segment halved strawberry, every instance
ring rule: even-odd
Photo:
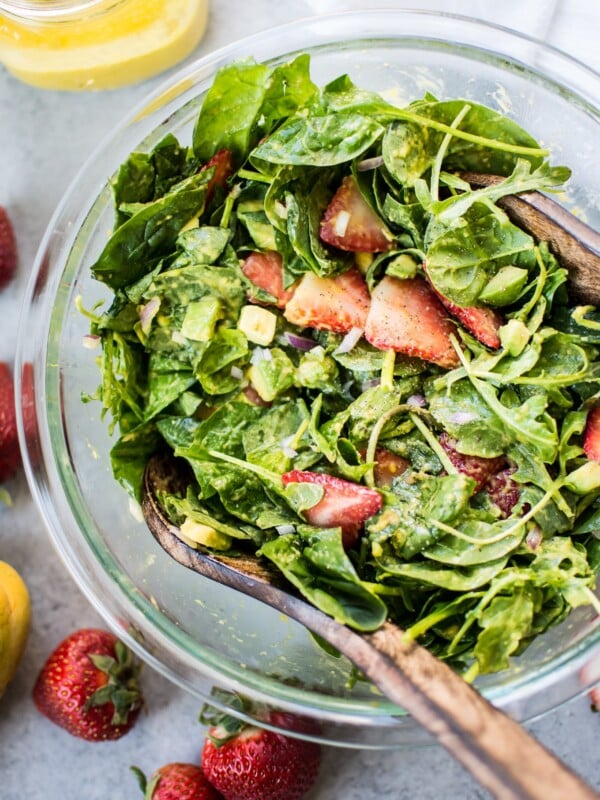
[[[474,479],[476,483],[474,493],[480,491],[487,482],[490,477],[493,476],[506,466],[506,459],[502,457],[487,458],[460,453],[456,448],[457,440],[445,432],[439,436],[439,441],[454,467],[460,472]]]
[[[498,331],[505,321],[501,313],[490,307],[461,307],[451,302],[432,287],[443,305],[479,342],[493,349],[500,349],[501,343]]]
[[[461,307],[451,301],[438,291],[429,280],[428,283],[444,307],[481,343],[493,349],[499,349],[501,345],[498,331],[505,321],[501,313],[489,307]],[[427,269],[424,263],[422,268]]]
[[[600,406],[595,406],[588,411],[583,437],[583,448],[586,456],[591,460],[596,461],[600,461]]]
[[[371,305],[365,327],[365,338],[376,348],[384,350],[394,350],[409,356],[418,357],[448,368],[456,367],[460,362],[449,338],[455,330],[453,323],[447,318],[446,311],[424,279],[419,277],[404,280],[386,276],[375,287],[371,296]]]
[[[283,268],[281,255],[275,251],[267,251],[261,252],[257,251],[250,254],[243,263],[241,267],[243,273],[252,283],[277,299],[277,306],[283,309],[293,296],[293,289],[285,289],[283,283]]]
[[[320,238],[328,244],[340,249],[355,252],[382,252],[392,249],[394,237],[384,222],[372,209],[361,193],[355,181],[351,176],[347,176],[332,198],[323,216],[320,227]]]
[[[14,399],[14,387],[12,369],[4,362],[0,362],[0,484],[16,473],[21,464],[21,457],[17,431],[16,413]]]
[[[311,272],[305,273],[297,287],[291,300],[287,303],[284,315],[288,321],[301,327],[309,327],[327,330],[339,333],[347,333],[353,328],[363,329],[366,323],[370,300],[368,289],[363,277],[355,267],[333,278],[320,277]]]
[[[233,157],[231,151],[225,149],[221,149],[214,154],[203,166],[200,171],[205,171],[213,167],[215,168],[213,176],[210,180],[208,185],[206,201],[208,203],[212,197],[214,191],[217,186],[225,191],[227,181],[234,171]]]
[[[517,503],[520,497],[520,486],[513,480],[512,475],[517,468],[510,466],[490,476],[485,485],[485,490],[494,504],[498,507],[504,518],[510,516],[513,508]]]
[[[343,544],[346,549],[355,545],[359,537],[359,533],[365,521],[379,511],[382,506],[382,497],[377,491],[355,483],[326,474],[306,471],[295,470],[282,474],[282,480],[285,486],[291,483],[308,483],[320,485],[324,490],[323,496],[317,504],[302,513],[310,525],[326,528],[341,527]]]
[[[0,205],[0,288],[3,288],[13,278],[17,264],[17,249],[16,240],[12,223],[5,208]]]

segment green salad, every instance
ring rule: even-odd
[[[547,246],[513,224],[501,206],[503,196],[532,190],[557,191],[569,177],[569,169],[549,164],[548,152],[513,120],[468,99],[440,100],[429,94],[401,109],[343,75],[321,88],[312,81],[307,54],[275,67],[246,60],[221,68],[204,99],[188,146],[169,134],[149,152],[133,152],[114,177],[115,228],[91,272],[115,293],[110,307],[90,310],[90,338],[101,345],[99,400],[116,438],[110,454],[115,477],[139,500],[147,458],[165,448],[188,462],[195,478],[185,496],[162,496],[163,505],[188,545],[234,555],[250,551],[270,560],[309,601],[339,621],[361,631],[375,630],[388,618],[468,677],[504,669],[538,635],[565,618],[573,607],[600,604],[593,592],[600,561],[600,410],[600,312],[569,301],[566,272]],[[504,177],[492,185],[472,189],[469,171]]]

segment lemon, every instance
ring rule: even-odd
[[[23,580],[17,571],[7,563],[0,561],[0,698],[13,677],[24,650],[30,623],[31,612],[29,592]]]

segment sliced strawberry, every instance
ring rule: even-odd
[[[226,189],[227,180],[230,178],[234,171],[233,157],[231,151],[225,149],[221,149],[215,153],[209,161],[204,164],[200,171],[205,171],[214,167],[215,170],[213,176],[210,180],[208,185],[206,202],[209,202],[217,186],[224,190]]]
[[[453,303],[433,289],[445,308],[481,343],[493,349],[500,349],[501,343],[498,331],[505,321],[502,315],[496,310],[489,307],[462,307]]]
[[[511,515],[512,510],[519,500],[520,496],[520,486],[513,480],[512,475],[515,471],[515,467],[510,466],[504,469],[488,478],[484,488],[490,498],[500,510],[505,518]]]
[[[390,488],[394,478],[401,474],[410,466],[410,462],[406,459],[393,453],[387,449],[382,447],[376,449],[374,460],[374,476],[375,484],[381,488]],[[366,450],[360,450],[360,454],[363,459],[366,458]]]
[[[409,356],[418,357],[448,368],[456,367],[460,362],[449,338],[455,330],[453,323],[447,318],[446,311],[424,279],[420,277],[403,280],[385,276],[374,289],[371,296],[371,305],[365,327],[365,338],[376,348],[384,350],[394,350]]]
[[[474,479],[476,483],[474,493],[480,491],[491,476],[503,469],[506,465],[506,459],[502,457],[487,458],[460,453],[456,448],[457,440],[453,438],[445,432],[439,436],[439,441],[454,467],[461,473],[466,475]]]
[[[12,371],[5,362],[0,362],[0,484],[16,473],[21,464],[21,458],[18,438],[15,406],[14,399],[14,387]]]
[[[320,225],[320,238],[328,244],[340,249],[355,252],[381,252],[391,250],[394,239],[393,235],[383,221],[371,208],[361,193],[354,179],[348,175],[343,181],[327,207]]]
[[[291,483],[308,483],[320,485],[324,490],[323,498],[314,506],[304,511],[303,514],[309,524],[325,528],[341,527],[343,544],[346,549],[355,545],[364,522],[382,508],[382,497],[377,491],[355,483],[326,474],[295,470],[282,475],[282,480],[285,486]]]
[[[595,406],[588,412],[583,437],[583,448],[586,456],[591,460],[600,462],[600,406]]]
[[[325,278],[317,276],[313,273],[305,273],[297,287],[291,300],[287,303],[284,315],[288,321],[298,326],[317,328],[339,333],[347,333],[353,328],[363,329],[366,323],[370,300],[368,289],[363,277],[355,267],[333,278]]]
[[[294,289],[285,289],[283,283],[283,268],[281,255],[275,251],[268,251],[260,252],[256,251],[250,254],[243,263],[241,267],[243,273],[254,285],[275,297],[279,308],[284,308],[291,299],[294,293]]]
[[[501,313],[489,307],[461,307],[451,301],[438,291],[429,280],[428,283],[444,307],[481,343],[493,349],[499,349],[501,345],[498,331],[505,321]],[[424,270],[427,265],[423,264]]]

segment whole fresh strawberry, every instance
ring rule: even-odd
[[[21,460],[17,432],[16,417],[14,399],[14,388],[12,372],[6,363],[0,361],[0,483],[6,480],[14,474],[20,466]]]
[[[312,787],[317,779],[321,758],[321,748],[318,744],[254,726],[236,726],[220,724],[210,729],[202,751],[202,767],[207,778],[221,793],[226,800],[300,800]],[[302,721],[293,715],[270,711],[265,719],[272,725],[303,733],[311,732]]]
[[[142,698],[138,684],[139,665],[128,648],[110,632],[97,629],[79,629],[62,641],[50,656],[40,672],[33,690],[33,698],[38,710],[53,722],[77,737],[91,741],[113,740],[120,738],[132,728],[139,714],[142,704]]]
[[[188,763],[174,762],[160,767],[151,777],[149,782],[138,767],[132,767],[132,771],[136,774],[141,788],[144,793],[144,800],[222,800],[222,796],[209,782],[200,766]]]
[[[17,254],[16,241],[12,224],[5,208],[0,205],[0,288],[3,288],[12,278],[16,269],[17,259]]]

